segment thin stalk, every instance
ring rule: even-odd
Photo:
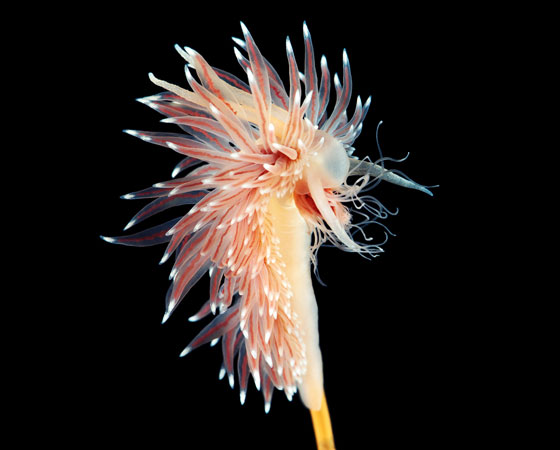
[[[324,391],[323,392],[322,401],[320,409],[316,411],[310,409],[317,445],[318,450],[335,450],[334,439],[330,417]]]

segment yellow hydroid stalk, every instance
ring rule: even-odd
[[[334,441],[331,422],[325,395],[323,390],[323,393],[321,407],[319,410],[310,410],[317,444],[318,450],[335,450]]]

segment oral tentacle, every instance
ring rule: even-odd
[[[432,196],[434,195],[428,188],[407,178],[402,177],[390,170],[386,169],[380,165],[366,161],[349,158],[350,167],[349,172],[350,175],[371,175],[374,177],[402,187],[418,190]]]

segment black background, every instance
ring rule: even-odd
[[[411,9],[374,7],[366,12],[352,4],[326,10],[310,5],[292,12],[279,5],[248,10],[225,8],[211,2],[194,7],[186,4],[179,8],[147,4],[125,11],[84,9],[61,38],[71,98],[84,109],[65,108],[63,115],[74,124],[75,144],[63,150],[76,169],[68,176],[76,190],[71,209],[73,245],[66,251],[82,255],[69,261],[60,280],[65,286],[58,305],[66,322],[57,345],[62,362],[44,382],[50,398],[63,403],[67,414],[56,418],[48,431],[57,437],[72,428],[79,442],[101,445],[197,448],[310,449],[315,445],[309,414],[297,397],[291,403],[276,390],[269,415],[264,413],[262,397],[251,384],[244,407],[239,404],[238,390],[217,379],[222,357],[220,349],[204,347],[181,359],[177,356],[204,324],[186,321],[206,299],[208,288],[206,278],[196,286],[165,325],[161,325],[170,265],[158,266],[164,247],[138,248],[111,246],[98,237],[120,235],[125,224],[145,203],[118,199],[121,195],[169,178],[178,155],[121,133],[123,129],[168,130],[173,126],[159,123],[161,116],[133,99],[160,92],[148,79],[148,71],[165,80],[186,86],[182,59],[172,47],[176,43],[197,49],[211,64],[241,76],[232,48],[231,36],[241,37],[240,19],[247,25],[262,52],[284,78],[287,71],[285,36],[289,35],[301,68],[303,61],[302,23],[306,20],[313,39],[317,60],[325,53],[331,73],[340,72],[343,48],[348,51],[353,77],[353,107],[357,95],[372,96],[372,106],[356,144],[356,156],[377,158],[375,129],[381,119],[380,142],[384,155],[396,158],[411,154],[405,162],[394,166],[424,185],[439,184],[432,196],[390,185],[380,185],[373,194],[389,208],[400,212],[384,222],[395,234],[384,247],[385,253],[371,261],[329,247],[319,251],[320,274],[327,287],[316,284],[326,389],[338,449],[399,448],[410,443],[445,448],[476,442],[494,423],[495,400],[491,391],[493,355],[480,347],[488,335],[486,319],[488,308],[473,286],[489,275],[478,266],[472,214],[473,193],[465,179],[465,166],[473,158],[464,131],[472,118],[466,106],[477,95],[469,81],[475,76],[472,60],[478,44],[469,27],[467,10],[443,10],[421,6]]]

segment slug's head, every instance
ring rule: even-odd
[[[306,194],[310,193],[309,184],[309,180],[317,180],[324,189],[329,188],[338,188],[345,182],[349,171],[350,164],[348,156],[343,144],[329,134],[318,129],[315,136],[315,145],[313,145],[309,153],[306,167],[303,172],[303,177],[296,187],[296,193],[301,194]]]
[[[330,134],[322,130],[317,130],[312,143],[307,153],[307,157],[301,178],[295,186],[295,194],[296,202],[303,216],[308,218],[313,228],[322,230],[324,236],[331,236],[331,241],[342,244],[342,248],[352,251],[360,251],[359,245],[355,243],[346,230],[350,220],[350,216],[346,208],[342,203],[340,195],[344,188],[349,173],[350,163],[347,151],[342,143]]]

